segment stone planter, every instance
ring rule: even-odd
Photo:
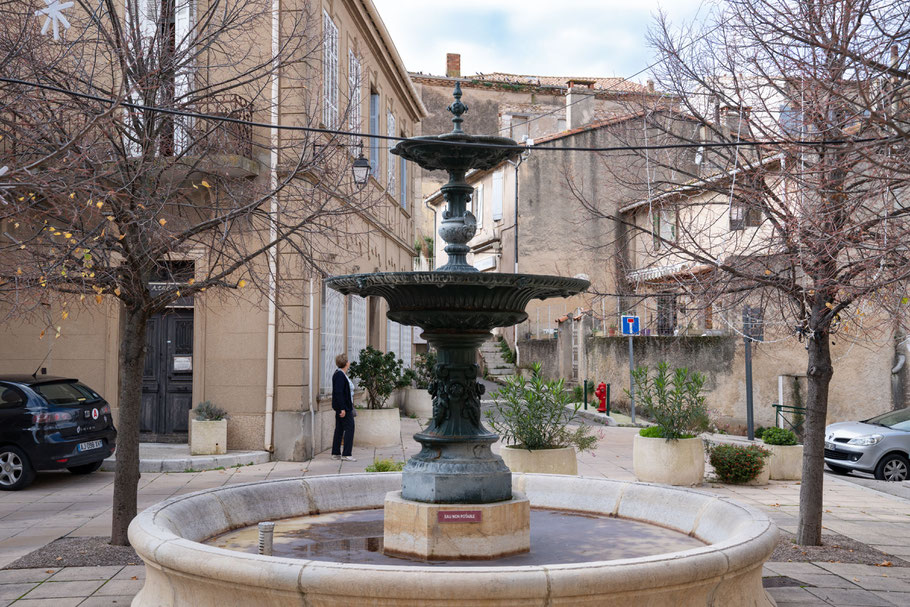
[[[509,446],[503,446],[500,452],[502,459],[513,473],[533,473],[577,475],[577,459],[574,447],[566,447],[551,449],[529,450],[521,447]]]
[[[399,409],[395,408],[386,408],[382,409],[357,409],[357,416],[355,420],[354,447],[383,447],[399,445],[401,440],[400,436],[401,430]]]
[[[412,415],[421,418],[428,419],[432,417],[432,397],[426,389],[414,388],[408,388],[404,390],[405,396],[402,410],[408,415]]]
[[[769,445],[765,444],[764,447],[772,452],[766,466],[769,470],[771,480],[801,480],[802,465],[803,457],[803,445]]]
[[[704,480],[705,454],[703,441],[700,437],[670,441],[660,438],[649,438],[635,434],[633,442],[633,469],[638,480],[677,486],[689,486],[701,484]]]
[[[190,451],[191,455],[219,455],[227,453],[226,443],[227,441],[227,420],[211,421],[200,421],[192,418],[190,421],[191,430],[190,435]]]

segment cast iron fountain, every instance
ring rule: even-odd
[[[426,340],[438,350],[437,380],[432,384],[433,418],[426,429],[414,436],[423,449],[407,463],[403,473],[330,475],[229,485],[173,498],[142,512],[130,525],[130,542],[147,565],[144,585],[132,607],[227,607],[237,605],[336,607],[340,605],[486,607],[545,605],[620,607],[632,604],[683,607],[769,607],[774,604],[761,586],[762,565],[777,544],[777,530],[765,514],[729,499],[689,489],[605,479],[537,474],[513,475],[489,447],[498,437],[482,426],[476,349],[493,328],[521,322],[530,299],[575,294],[588,287],[587,281],[550,276],[480,273],[466,263],[467,243],[476,232],[476,219],[465,209],[473,190],[464,180],[469,168],[489,168],[521,150],[511,139],[466,135],[460,128],[465,107],[455,86],[454,131],[441,136],[412,138],[398,144],[393,152],[428,169],[446,169],[451,180],[442,188],[447,202],[440,234],[447,243],[448,263],[437,271],[339,276],[327,282],[340,292],[385,297],[392,320],[422,327]],[[650,553],[590,551],[588,559],[568,559],[546,545],[524,552],[508,542],[524,532],[527,539],[529,505],[552,512],[567,511],[617,522],[642,521],[696,541],[693,548],[656,546]],[[275,520],[286,527],[285,538],[301,535],[295,521],[353,517],[373,518],[383,508],[384,537],[366,537],[366,544],[385,542],[386,561],[360,558],[348,546],[365,538],[340,541],[341,551],[320,558],[313,552],[264,555],[228,550],[225,535]],[[482,526],[472,521],[440,526],[442,511],[481,509],[504,533],[478,548],[471,535]],[[431,551],[411,548],[431,537],[446,549],[459,545],[450,559],[498,559],[461,566],[451,563],[435,568],[420,560],[397,558],[404,553],[432,558]],[[551,541],[580,548],[601,541],[585,531],[557,534]],[[642,532],[629,529],[624,538],[641,545]],[[390,539],[399,549],[388,551]],[[396,525],[390,537],[390,518]]]
[[[493,503],[511,498],[511,473],[500,457],[493,454],[489,447],[499,438],[481,424],[480,401],[484,388],[477,380],[480,371],[475,363],[477,347],[491,337],[490,329],[518,324],[527,318],[525,309],[530,300],[574,295],[587,289],[589,282],[581,279],[522,274],[482,273],[467,263],[468,243],[475,235],[477,227],[475,216],[467,209],[474,189],[464,179],[470,169],[490,169],[521,150],[513,139],[466,134],[461,127],[467,107],[462,101],[461,83],[456,83],[453,102],[448,109],[453,115],[454,131],[443,135],[412,138],[398,143],[391,152],[428,170],[446,170],[450,179],[441,189],[447,204],[438,233],[444,242],[449,262],[435,271],[362,274],[330,278],[326,285],[343,293],[382,297],[389,303],[388,317],[403,324],[421,326],[424,338],[437,352],[436,380],[429,386],[433,399],[433,418],[426,430],[413,436],[424,448],[406,463],[403,473],[402,497],[408,500],[436,503]]]

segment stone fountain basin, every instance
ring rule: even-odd
[[[690,534],[708,544],[703,547],[655,556],[578,564],[551,564],[538,566],[438,567],[366,565],[251,555],[200,544],[216,534],[266,521],[317,513],[382,507],[386,493],[401,489],[401,473],[337,475],[258,482],[221,487],[170,499],[142,512],[129,526],[129,540],[146,564],[147,578],[132,607],[326,606],[355,605],[392,606],[515,606],[519,605],[676,606],[770,606],[775,604],[761,586],[762,565],[777,544],[777,529],[765,514],[729,499],[686,489],[649,484],[553,475],[513,475],[513,489],[527,494],[532,506],[613,515],[648,522]]]

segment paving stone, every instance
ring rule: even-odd
[[[901,607],[907,607],[910,603],[910,592],[895,592],[873,591],[873,594],[885,600],[889,601],[894,605]]]
[[[22,569],[0,570],[0,584],[22,583],[31,582],[42,582],[58,571],[60,570],[56,568],[31,568],[27,569]]]
[[[858,586],[864,589],[872,591],[881,591],[910,592],[910,580],[897,577],[893,577],[886,575],[868,576],[856,576],[850,579]]]
[[[0,584],[0,600],[11,600],[16,599],[25,594],[34,588],[37,585],[33,583],[13,583],[11,584]]]
[[[94,596],[87,598],[84,602],[79,603],[79,607],[129,607],[134,597],[133,595],[126,595],[104,596],[92,595]]]
[[[146,570],[144,565],[133,565],[122,567],[124,568],[111,579],[116,580],[130,580],[135,577],[137,579],[144,580],[146,576]]]
[[[842,606],[861,607],[891,607],[890,601],[884,599],[866,590],[860,589],[820,588],[809,588],[808,591],[818,597],[834,605]]]
[[[135,595],[140,591],[144,583],[144,580],[111,580],[95,592],[93,596],[106,596]]]
[[[52,582],[75,581],[86,580],[108,580],[117,574],[123,567],[121,566],[86,566],[84,567],[67,567],[62,569],[49,580]]]
[[[805,585],[822,588],[866,588],[861,584],[856,584],[842,577],[832,574],[804,574],[792,573],[788,576],[801,582]]]
[[[83,597],[68,597],[66,598],[55,598],[33,599],[22,599],[11,603],[12,607],[76,607],[82,604]]]
[[[795,587],[781,587],[779,588],[770,588],[766,590],[775,600],[780,605],[828,605],[825,602],[803,588]]]
[[[26,596],[31,598],[85,597],[90,596],[103,584],[103,581],[97,580],[88,581],[84,580],[82,581],[46,582],[37,587]]]

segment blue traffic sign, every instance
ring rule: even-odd
[[[640,320],[638,316],[621,316],[621,329],[622,335],[638,335],[640,331]]]

